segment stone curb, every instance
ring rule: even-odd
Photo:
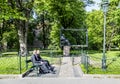
[[[11,74],[7,75],[0,74],[0,79],[15,79],[22,78],[22,74],[15,75]]]
[[[116,75],[110,74],[111,75],[101,74],[83,74],[82,78],[100,78],[104,79],[107,78],[120,79],[120,75]]]

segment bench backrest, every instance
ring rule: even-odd
[[[34,55],[31,57],[31,60],[34,66],[35,65],[36,66],[37,65],[41,65],[40,61],[36,61]]]

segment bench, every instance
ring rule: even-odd
[[[38,63],[40,64],[37,63],[31,66],[29,71],[31,72],[31,71],[35,70],[37,73],[36,72],[37,76],[39,76],[39,74],[43,72],[41,71],[40,66],[43,64]],[[28,60],[26,60],[27,68],[28,66],[28,64],[32,62],[30,59]]]

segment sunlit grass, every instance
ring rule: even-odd
[[[107,67],[106,70],[104,70],[100,67],[102,67],[102,56],[103,56],[102,52],[97,51],[99,52],[96,51],[94,52],[95,51],[90,52],[89,50],[89,54],[88,54],[90,59],[88,59],[92,62],[91,63],[87,68],[82,65],[84,64],[80,65],[84,73],[93,74],[120,74],[120,51],[107,51],[106,54],[106,60],[107,58],[106,63]]]
[[[10,52],[5,52],[7,53],[2,53],[2,56],[0,56],[0,74],[20,74],[20,61],[21,63],[21,73],[24,73],[27,69],[26,64],[25,60],[26,62],[26,57],[22,56],[21,57],[21,62],[20,60],[20,56],[17,55],[17,52],[12,52],[14,53]],[[54,56],[52,55],[51,57],[49,53],[48,54],[44,53],[41,53],[42,58],[49,61],[51,64],[54,64],[58,62],[59,61],[59,57],[56,56],[58,55]],[[27,56],[27,59],[30,59],[31,57],[31,55]],[[32,66],[32,63],[27,64],[29,65],[28,68]]]
[[[107,51],[106,54],[107,59],[108,58],[120,56],[120,51]],[[88,52],[90,56],[101,57],[102,57],[103,53],[104,52],[98,51],[90,51]]]

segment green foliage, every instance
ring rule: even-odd
[[[106,17],[107,17],[106,22],[107,20],[106,27],[106,49],[109,50],[113,47],[115,47],[113,46],[119,47],[120,41],[120,30],[119,32],[120,28],[120,9],[117,9],[118,4],[118,0],[111,0],[110,3]],[[103,26],[104,28],[103,24],[104,25],[103,17],[104,19],[103,14],[101,10],[99,11],[93,11],[88,13],[86,21],[88,29],[89,39],[89,49],[100,50],[102,49],[103,39]]]
[[[3,45],[6,41],[7,42],[8,48],[16,48],[18,44],[17,32],[16,31],[14,27],[12,28],[11,26],[10,30],[8,27],[7,30],[3,32],[2,36],[3,38],[2,37],[1,42]]]
[[[120,40],[119,36],[120,38],[120,30],[119,32],[120,28],[119,25],[120,27],[120,9],[117,8],[118,4],[119,1],[117,0],[113,0],[115,1],[111,0],[109,8],[108,14],[107,18],[108,16],[107,22],[108,20],[107,28],[108,32],[107,30],[107,36],[106,34],[107,38],[106,42],[107,46],[114,47],[114,46],[119,47]]]
[[[0,21],[2,19],[7,20],[11,19],[9,18],[20,19],[25,20],[25,17],[21,16],[22,14],[23,13],[19,12],[17,8],[12,8],[11,3],[10,4],[8,0],[2,0],[0,3],[1,12],[0,17]],[[14,4],[16,3],[12,0],[12,3]]]
[[[84,23],[85,11],[84,10],[83,3],[80,1],[76,0],[76,1],[61,0],[57,1],[59,0],[52,0],[50,4],[50,13],[53,15],[54,19],[55,20],[59,22],[60,22],[61,26],[63,26],[65,28],[69,28],[70,27],[74,28],[75,27],[79,28],[79,27],[83,25],[80,25]]]
[[[88,70],[86,70],[84,65],[82,64],[80,64],[80,66],[82,70],[86,75],[87,71]]]
[[[8,32],[4,32],[3,35],[2,43],[3,42],[8,41],[8,43],[11,39],[15,39],[17,37],[14,35],[18,35],[15,33],[17,32],[13,30],[13,31]]]
[[[28,44],[29,45],[33,45],[33,43],[34,37],[32,32],[29,32],[28,35],[28,40],[27,38]]]
[[[8,45],[16,46],[18,41],[17,35],[17,31],[14,30],[15,28],[18,29],[15,24],[16,24],[16,21],[23,21],[31,19],[33,26],[31,27],[35,28],[39,26],[43,26],[43,24],[42,22],[44,18],[44,27],[46,28],[40,27],[41,31],[39,38],[39,39],[47,45],[47,48],[49,45],[49,48],[53,46],[53,48],[59,49],[60,39],[59,41],[60,36],[59,34],[59,30],[61,27],[68,28],[83,28],[87,27],[88,28],[89,44],[89,49],[100,50],[102,49],[103,43],[103,13],[100,9],[100,11],[93,11],[86,14],[84,7],[85,7],[85,3],[83,1],[77,0],[34,0],[34,2],[32,1],[27,0],[26,2],[21,1],[21,3],[18,2],[14,0],[0,0],[0,8],[1,12],[0,17],[0,25],[1,23],[0,30],[1,28],[0,36],[0,40],[3,42],[7,41],[8,43]],[[107,14],[106,39],[106,47],[109,51],[112,47],[118,47],[120,48],[120,9],[117,8],[119,0],[110,0],[110,2]],[[69,38],[70,43],[74,44],[81,43],[81,40],[78,39],[82,39],[80,33],[68,32],[70,33],[65,33],[66,37],[70,37]],[[31,31],[28,32],[28,44],[32,44],[33,37],[32,32],[31,34],[32,28]],[[32,16],[34,12],[36,13],[37,17],[34,21],[32,17]],[[20,25],[22,29],[26,25],[22,24],[24,25]],[[33,13],[30,12],[32,9]],[[15,44],[15,45],[13,44],[14,42]]]
[[[55,45],[59,47],[60,38],[59,31],[60,33],[60,29],[61,27],[66,28],[78,28],[85,27],[84,21],[85,19],[83,18],[87,17],[85,15],[85,11],[83,5],[84,5],[83,2],[77,0],[75,1],[61,0],[57,1],[59,0],[52,0],[49,5],[50,7],[50,15],[51,13],[54,18],[54,24],[51,25],[53,25],[52,28],[51,32],[53,33],[50,33],[51,45],[55,44]],[[75,40],[75,36],[78,37],[80,36],[76,36],[74,33],[70,32],[65,34],[68,36],[65,36],[71,38],[69,39],[72,44],[73,42],[73,44],[77,42]],[[56,26],[57,25],[59,26]]]
[[[88,12],[86,21],[88,29],[89,34],[88,32],[89,42],[88,40],[89,44],[89,49],[97,49],[95,50],[101,49],[102,45],[102,42],[103,38],[102,40],[103,36],[102,38],[103,34],[103,16],[101,11],[93,11],[89,13]]]
[[[38,17],[42,15],[40,14],[46,14],[43,12],[47,12],[48,15],[46,16],[49,17],[49,21],[50,25],[49,23],[50,26],[48,27],[51,27],[49,32],[47,32],[51,34],[49,36],[49,34],[47,35],[50,40],[49,47],[50,49],[53,45],[53,48],[57,47],[55,48],[59,49],[59,44],[60,40],[58,39],[60,38],[59,31],[60,33],[59,28],[60,30],[61,26],[65,28],[80,28],[85,26],[84,21],[86,20],[83,18],[87,17],[84,15],[86,15],[85,13],[84,6],[83,2],[82,2],[78,0],[74,1],[64,0],[65,1],[61,0],[36,0],[35,2],[35,6],[34,8],[36,13]],[[75,37],[73,37],[70,35],[74,33],[70,33],[70,34],[67,35],[71,38],[70,39],[73,43],[77,41],[74,40]],[[46,17],[40,17],[40,19],[43,18],[46,20]],[[46,39],[42,38],[40,39],[44,39],[44,40]],[[42,37],[41,35],[40,37]],[[41,23],[41,20],[40,21]]]
[[[29,12],[31,7],[32,9],[32,6],[33,2],[29,2],[25,3],[21,1],[20,2],[12,0],[0,0],[0,8],[1,12],[0,17],[0,24],[1,24],[0,28],[1,30],[0,35],[0,39],[2,43],[7,42],[8,46],[7,47],[13,48],[17,48],[18,42],[17,30],[15,29],[18,29],[18,26],[16,27],[16,21],[24,20],[24,21],[28,19],[28,17],[26,17],[26,13],[24,13],[24,9],[25,11],[29,10]],[[23,27],[21,24],[22,28],[23,28]],[[17,24],[17,26],[18,25],[20,24]],[[25,10],[26,9],[28,10]]]
[[[49,46],[50,49],[59,49],[59,44],[60,40],[59,39],[60,35],[59,31],[60,33],[59,27],[60,29],[60,25],[56,24],[58,23],[53,23],[54,25],[53,24],[52,29],[50,33],[50,38],[52,42],[51,43]]]

